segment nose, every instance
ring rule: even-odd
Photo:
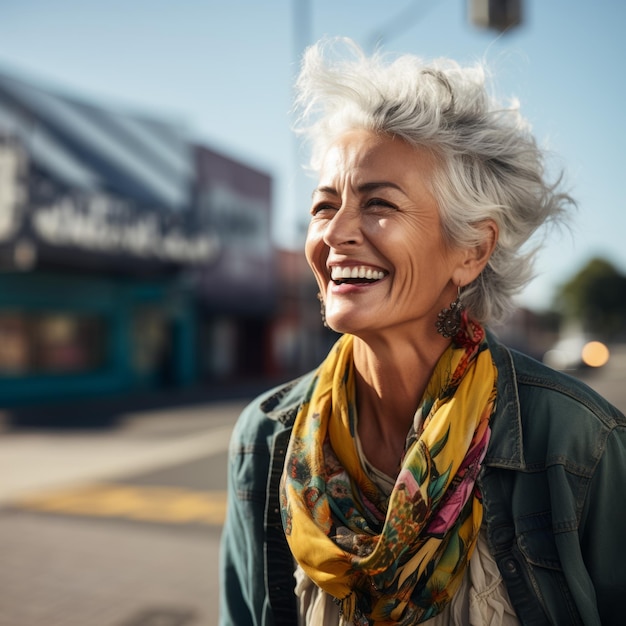
[[[355,245],[362,241],[361,219],[360,212],[357,208],[342,206],[334,215],[327,225],[324,234],[324,242],[330,247],[335,248],[339,248],[345,245]]]

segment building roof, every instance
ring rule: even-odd
[[[0,72],[0,132],[17,137],[22,141],[34,163],[52,177],[72,188],[86,191],[105,190],[127,198],[169,209],[182,209],[189,206],[194,170],[193,157],[190,146],[179,125],[112,109],[107,109],[70,96],[62,95]]]

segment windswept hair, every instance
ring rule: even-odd
[[[413,145],[425,148],[433,153],[438,164],[431,185],[439,207],[444,237],[449,245],[464,247],[479,244],[485,235],[480,222],[492,218],[500,228],[497,246],[482,274],[462,291],[462,301],[473,318],[485,323],[501,321],[512,307],[512,297],[532,279],[532,266],[538,246],[525,246],[537,229],[545,223],[559,221],[573,201],[568,194],[559,191],[561,178],[550,184],[545,177],[544,153],[538,146],[515,101],[504,107],[488,93],[484,66],[462,67],[454,61],[443,59],[427,63],[413,55],[390,57],[377,53],[368,58],[352,40],[342,38],[319,42],[306,51],[296,86],[296,106],[299,114],[295,129],[311,142],[311,168],[319,172],[324,154],[331,143],[347,130],[364,129],[400,137]]]

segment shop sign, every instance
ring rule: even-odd
[[[31,202],[31,223],[34,235],[41,241],[53,246],[78,248],[93,252],[132,256],[144,259],[155,259],[165,262],[200,264],[210,263],[217,257],[220,247],[218,236],[212,231],[201,232],[193,231],[183,215],[174,216],[169,212],[142,209],[126,202],[102,193],[85,194],[75,193],[60,196],[42,204]]]
[[[117,259],[128,257],[144,262],[171,264],[212,265],[220,254],[222,246],[216,230],[208,226],[199,227],[196,211],[189,209],[176,211],[148,205],[99,190],[78,190],[65,187],[44,174],[31,164],[21,143],[13,138],[0,135],[0,247],[11,246],[15,253],[28,249],[35,255],[35,248],[43,246],[49,249],[79,250],[85,254],[103,256]]]

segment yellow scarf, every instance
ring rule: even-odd
[[[458,588],[476,542],[482,519],[482,500],[475,483],[490,438],[489,420],[495,405],[496,372],[480,326],[467,320],[460,346],[452,345],[440,359],[418,411],[419,432],[410,432],[402,465],[391,494],[386,497],[369,477],[361,464],[355,442],[355,389],[352,353],[353,336],[341,337],[319,369],[296,418],[285,463],[281,491],[283,523],[290,549],[303,570],[318,586],[339,601],[345,619],[359,625],[418,624],[436,615],[446,606]]]

